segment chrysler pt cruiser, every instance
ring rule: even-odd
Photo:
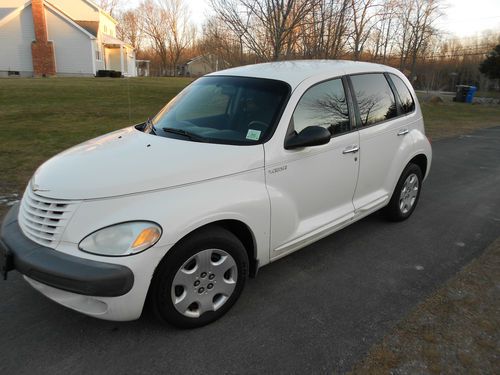
[[[173,99],[155,116],[141,124],[110,133],[71,148],[47,161],[34,173],[19,204],[13,207],[3,221],[0,239],[0,266],[4,278],[12,269],[20,272],[31,286],[55,302],[93,317],[121,321],[139,318],[146,304],[162,320],[181,327],[197,327],[211,322],[225,314],[238,299],[249,276],[255,276],[259,268],[310,244],[382,208],[390,220],[399,221],[407,219],[415,209],[431,163],[431,146],[425,134],[421,110],[411,84],[399,71],[383,65],[342,61],[293,61],[246,66],[213,73],[196,80]]]

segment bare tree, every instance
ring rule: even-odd
[[[352,23],[353,31],[351,36],[354,58],[356,61],[360,59],[364,46],[368,39],[371,32],[375,25],[376,18],[379,14],[376,10],[381,6],[374,0],[351,0],[352,18]]]
[[[187,47],[193,43],[196,36],[196,30],[190,21],[190,12],[183,0],[161,0],[161,6],[166,18],[169,32],[164,35],[165,39],[166,37],[168,54],[173,75],[177,75],[177,67],[182,54]]]
[[[144,35],[148,38],[148,42],[159,57],[161,63],[160,70],[160,75],[165,75],[169,65],[167,41],[165,37],[169,31],[168,18],[163,9],[153,0],[146,0],[140,4],[138,11],[141,21],[142,28]]]
[[[215,71],[227,66],[237,66],[245,63],[241,50],[241,46],[239,38],[216,16],[207,20],[203,27],[202,36],[197,45],[199,52],[203,55],[214,55],[215,59],[215,66],[212,67]]]
[[[111,15],[113,17],[116,15],[121,5],[121,0],[99,0],[95,2],[99,5],[100,9],[101,8]]]
[[[385,0],[381,5],[373,31],[373,59],[381,61],[386,64],[387,56],[391,54],[395,44],[396,28],[397,6],[398,0]]]
[[[240,39],[243,50],[243,45],[263,60],[278,60],[289,57],[293,54],[298,37],[297,30],[307,22],[307,16],[314,8],[320,0],[209,0],[215,12]]]
[[[398,28],[400,31],[398,38],[398,44],[400,57],[399,60],[399,68],[402,70],[409,68],[411,78],[415,77],[416,65],[419,56],[424,55],[433,38],[438,34],[438,30],[434,26],[435,22],[442,14],[440,8],[440,0],[400,0],[398,14]]]
[[[139,7],[138,12],[140,29],[147,38],[148,42],[160,57],[161,63],[161,75],[176,75],[178,65],[183,53],[190,45],[194,44],[196,30],[190,22],[190,17],[188,9],[183,0],[145,0]]]
[[[143,32],[141,22],[141,15],[137,9],[132,9],[121,13],[118,17],[119,24],[117,26],[117,34],[120,39],[126,42],[132,46],[136,51],[140,50],[143,39]]]
[[[303,23],[299,29],[298,47],[301,52],[301,56],[305,58],[336,58],[343,49],[347,40],[348,16],[350,4],[350,0],[320,0],[307,16],[307,20]]]
[[[409,46],[411,61],[411,77],[415,77],[416,65],[418,56],[424,52],[428,46],[431,40],[437,33],[434,23],[442,14],[439,8],[439,0],[413,0],[415,4],[413,17],[410,23],[412,36],[410,45]]]

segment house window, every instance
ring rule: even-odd
[[[96,52],[96,60],[100,60],[98,61],[102,60],[101,55],[101,51],[99,50],[94,51]]]

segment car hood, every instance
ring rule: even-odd
[[[64,151],[46,162],[37,170],[31,182],[31,187],[45,197],[60,199],[91,199],[117,196],[178,186],[230,175],[264,167],[264,154],[262,145],[239,146],[193,142],[150,135],[131,127],[93,139]]]

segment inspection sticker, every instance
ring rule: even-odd
[[[259,140],[261,133],[262,132],[257,130],[251,129],[249,129],[246,136],[246,139],[253,140]]]

